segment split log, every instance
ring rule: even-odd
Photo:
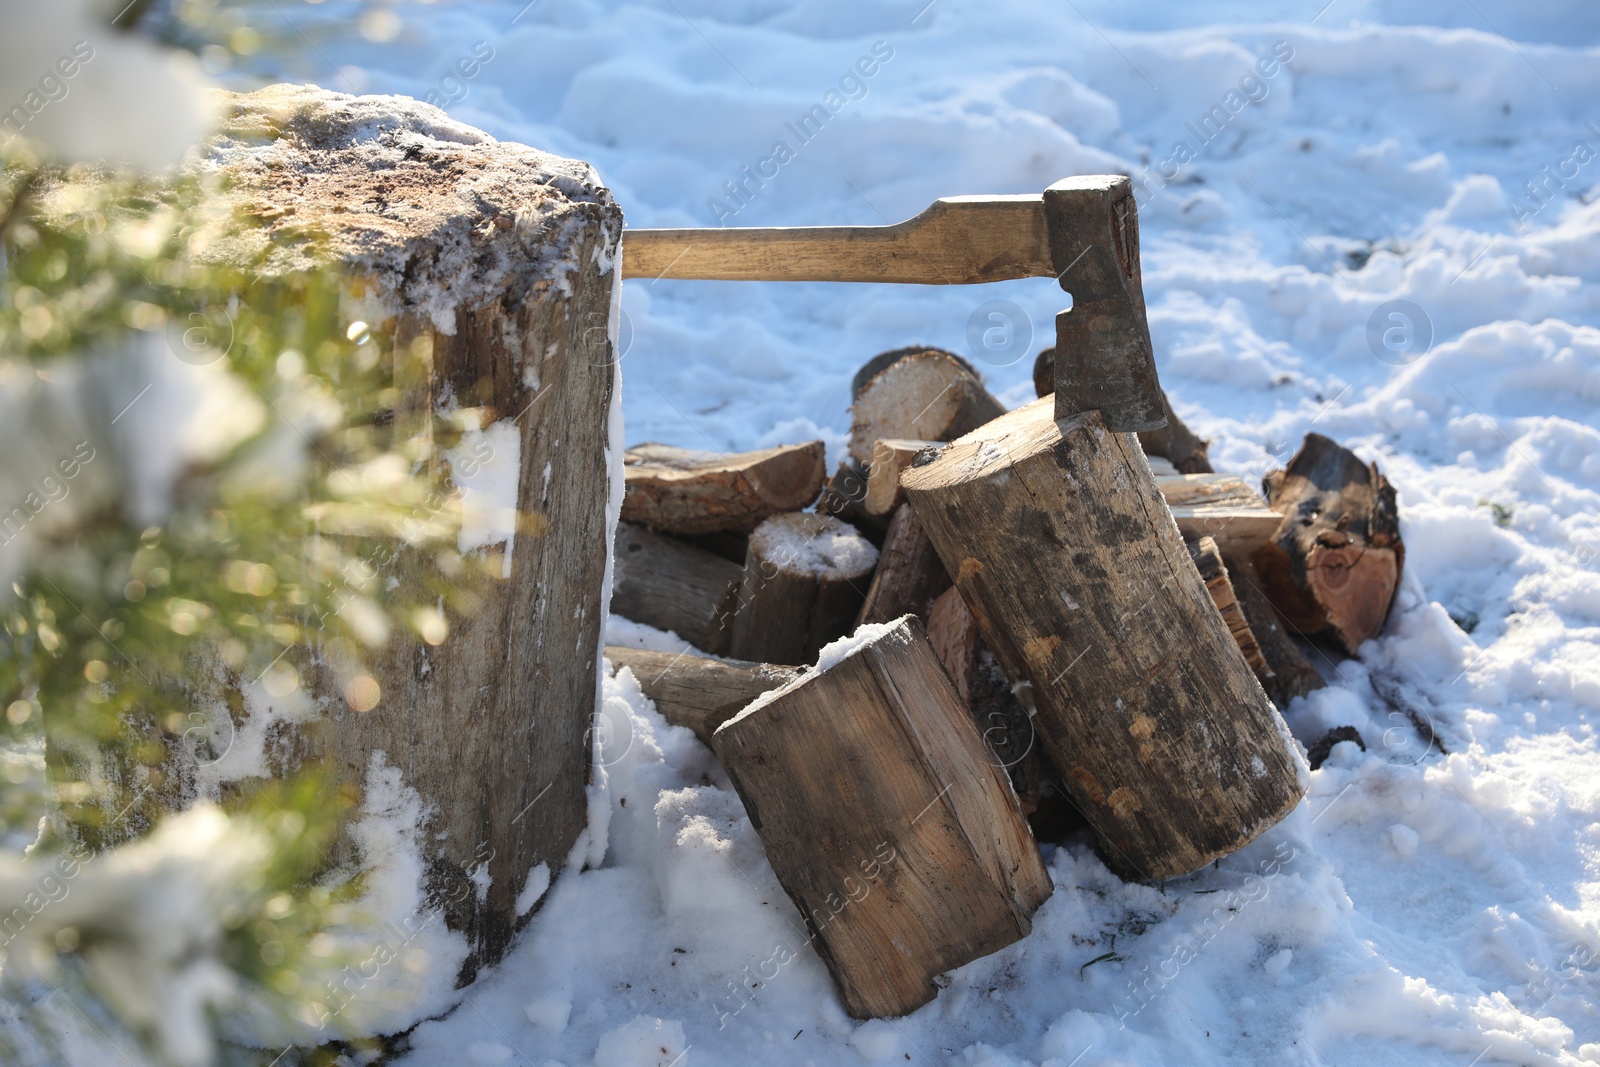
[[[886,531],[889,515],[875,516],[868,513],[864,506],[868,483],[868,476],[865,470],[852,459],[847,458],[842,461],[826,487],[816,508],[817,513],[833,516],[855,527],[876,545],[881,545]]]
[[[904,493],[899,483],[900,473],[909,465],[916,454],[926,448],[938,446],[938,442],[913,439],[889,438],[874,442],[871,464],[868,468],[867,491],[862,505],[874,517],[890,517],[904,501]]]
[[[450,411],[475,407],[482,413],[473,458],[450,471],[467,493],[485,493],[498,511],[520,515],[488,549],[505,561],[477,590],[472,611],[448,613],[448,639],[435,647],[403,631],[355,664],[312,635],[280,657],[298,675],[299,689],[286,701],[228,670],[197,670],[185,681],[202,688],[216,682],[216,707],[243,709],[229,726],[255,737],[274,773],[316,769],[331,790],[358,802],[369,787],[414,791],[426,816],[416,835],[427,894],[414,919],[426,926],[440,912],[468,949],[455,973],[433,974],[445,961],[427,962],[426,988],[448,989],[500,959],[531,913],[517,904],[532,870],[557,875],[588,820],[587,782],[604,609],[611,482],[607,452],[624,444],[609,437],[618,355],[606,325],[619,279],[622,214],[590,165],[496,140],[406,98],[346,95],[280,84],[254,93],[222,95],[220,132],[198,150],[189,174],[204,174],[210,230],[187,247],[206,266],[224,268],[258,295],[298,308],[300,279],[311,270],[345,279],[353,311],[371,325],[371,350],[397,369],[371,432],[423,433]],[[402,549],[363,557],[377,589],[427,590],[451,580],[431,554]],[[225,793],[262,765],[241,749],[204,770]],[[194,782],[196,754],[185,745],[161,788]],[[342,832],[330,862],[361,864],[359,844]],[[463,482],[488,465],[509,499]],[[361,675],[374,704],[345,698],[346,686]]]
[[[760,699],[716,731],[712,744],[746,808],[779,881],[797,907],[849,1013],[858,1018],[903,1015],[935,998],[934,977],[1028,936],[1033,913],[1049,896],[1053,887],[1003,772],[991,759],[914,618],[863,629],[839,659]]]
[[[1225,559],[1246,558],[1268,542],[1282,522],[1282,515],[1267,504],[1253,487],[1237,476],[1224,474],[1158,476],[1155,481],[1181,532],[1190,539],[1212,536]]]
[[[615,537],[612,612],[631,620],[672,632],[699,649],[716,655],[729,649],[743,568],[711,553],[635,524],[619,522]]]
[[[630,668],[643,691],[668,723],[688,728],[709,748],[714,730],[762,694],[794,681],[800,674],[799,669],[778,665],[714,659],[681,653],[670,653],[607,645],[604,655],[616,669]]]
[[[1157,430],[1143,431],[1138,434],[1142,449],[1149,456],[1158,456],[1169,460],[1181,474],[1211,473],[1213,469],[1207,456],[1208,442],[1194,434],[1175,413],[1168,397],[1163,393],[1167,424]],[[1055,389],[1054,346],[1041,351],[1036,358],[1033,370],[1033,379],[1037,396],[1052,395]]]
[[[930,611],[927,628],[929,640],[963,704],[968,708],[992,756],[1007,771],[1023,812],[1038,841],[1056,841],[1084,825],[1084,820],[1068,797],[1064,783],[1040,744],[1029,711],[1013,694],[1010,682],[983,639],[975,617],[962,599],[959,590],[952,587],[936,600]]]
[[[1248,843],[1299,803],[1306,786],[1298,751],[1239,651],[1198,576],[1133,436],[1107,432],[1097,412],[1055,421],[1053,399],[1044,397],[951,444],[902,475],[908,497],[1008,677],[1029,683],[1018,695],[1036,708],[1035,727],[1076,802],[1099,836],[1107,862],[1134,877],[1150,880],[1185,874]]]
[[[870,464],[875,441],[892,438],[945,442],[976,428],[1004,413],[1005,409],[985,388],[977,373],[954,355],[935,348],[908,352],[880,370],[862,386],[853,403],[849,454],[860,464]]]
[[[865,598],[879,551],[852,527],[832,517],[806,513],[794,513],[768,518],[751,535],[736,607],[729,653],[736,658],[781,664],[803,665],[813,662],[822,646],[849,632]]]
[[[1261,679],[1264,690],[1279,708],[1286,708],[1297,697],[1306,695],[1326,685],[1321,673],[1308,661],[1259,586],[1259,580],[1249,559],[1236,559],[1228,562],[1229,575],[1239,604],[1271,672],[1271,677]]]
[[[1384,625],[1401,578],[1404,558],[1395,492],[1375,463],[1365,464],[1355,454],[1327,437],[1309,433],[1286,469],[1268,474],[1263,485],[1272,506],[1283,518],[1269,542],[1254,553],[1253,560],[1264,592],[1290,627],[1305,636],[1325,638],[1353,656],[1362,642],[1376,635]]]
[[[661,531],[690,535],[727,531],[748,531],[773,514],[805,509],[816,500],[826,478],[823,441],[734,454],[693,451],[655,443],[638,445],[624,452],[625,495],[621,518]]]
[[[880,550],[879,561],[857,619],[857,624],[887,622],[912,613],[925,621],[935,598],[951,587],[951,580],[910,505],[902,503],[894,514]]]
[[[1192,560],[1206,587],[1209,594],[1245,659],[1265,689],[1274,672],[1265,659],[1241,607],[1224,562],[1214,539],[1208,536],[1185,542]]]

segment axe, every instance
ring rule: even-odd
[[[1118,432],[1149,431],[1166,425],[1165,405],[1154,362],[1141,283],[1137,210],[1129,179],[1119,174],[1065,178],[1039,194],[943,197],[915,217],[894,225],[862,226],[624,230],[623,277],[725,280],[885,282],[920,284],[969,284],[1029,277],[1054,277],[1073,298],[1073,308],[1056,315],[1055,417],[1065,418],[1098,409],[1108,429]]]

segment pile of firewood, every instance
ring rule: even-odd
[[[850,453],[828,479],[822,441],[739,454],[711,454],[646,443],[627,451],[612,608],[618,615],[674,632],[707,657],[608,647],[607,658],[631,671],[668,721],[691,728],[719,757],[853,1015],[901,1015],[935,996],[934,976],[1022,938],[1051,887],[1035,845],[1087,825],[1108,865],[1129,878],[1154,881],[1190,872],[1246,844],[1299,803],[1305,787],[1301,756],[1274,709],[1323,684],[1291,633],[1349,653],[1384,624],[1404,561],[1393,492],[1377,469],[1317,434],[1259,492],[1240,478],[1212,472],[1205,447],[1169,409],[1167,427],[1135,436],[1106,432],[1097,413],[1056,421],[1048,349],[1034,369],[1041,400],[1008,413],[963,359],[921,346],[882,354],[854,379]]]

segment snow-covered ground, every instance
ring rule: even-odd
[[[844,1064],[865,1061],[987,1064],[1548,1063],[1600,1062],[1600,792],[1594,726],[1600,700],[1600,7],[1578,0],[1360,0],[1030,3],[690,0],[629,4],[513,0],[508,3],[405,5],[366,18],[367,38],[318,38],[299,68],[268,72],[345,90],[429,96],[495,135],[594,162],[635,225],[876,223],[908,217],[939,195],[1035,191],[1073,172],[1128,171],[1139,185],[1146,293],[1162,381],[1221,469],[1254,476],[1283,463],[1312,428],[1378,461],[1400,491],[1407,577],[1386,633],[1353,661],[1321,664],[1334,683],[1286,715],[1302,742],[1353,724],[1367,746],[1338,745],[1301,808],[1261,840],[1203,873],[1158,888],[1119,882],[1081,841],[1044,850],[1057,887],[1026,941],[955,972],[936,1002],[904,1019],[857,1024],[846,1018],[723,773],[688,732],[665,726],[626,673],[608,684],[609,714],[620,723],[589,845],[594,868],[557,877],[519,947],[450,1014],[415,1031],[410,1064]],[[975,356],[1008,403],[1030,398],[1029,369],[1066,297],[1046,279],[968,288],[628,282],[624,406],[628,440],[740,449],[819,436],[842,455],[850,373],[876,351],[921,340]],[[790,128],[819,102],[831,115],[806,141]],[[1420,741],[1406,711],[1430,719],[1447,754]],[[312,37],[333,4],[292,10]]]

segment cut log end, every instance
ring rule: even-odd
[[[852,429],[848,452],[857,463],[870,464],[874,445],[880,439],[915,439],[946,442],[1003,414],[1006,409],[985,389],[981,380],[963,360],[941,350],[932,349],[907,353],[883,368],[862,386],[852,405]]]

